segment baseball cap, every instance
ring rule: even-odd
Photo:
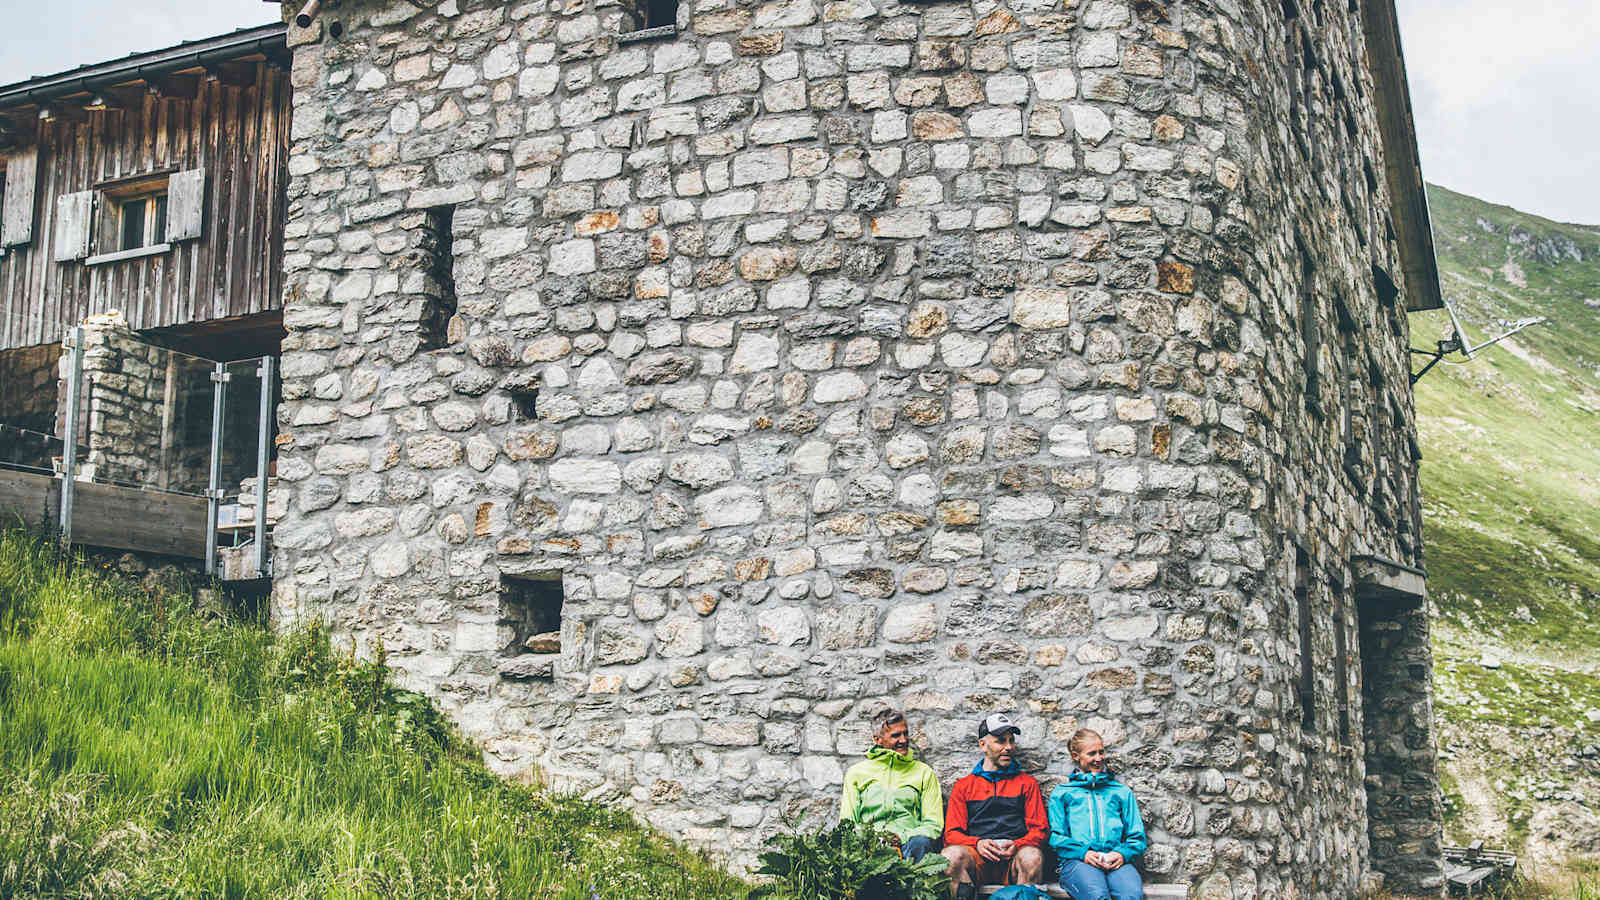
[[[978,724],[978,738],[987,735],[999,735],[1008,730],[1020,735],[1021,731],[1008,716],[1002,713],[997,713],[984,717]]]

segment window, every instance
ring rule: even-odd
[[[418,256],[427,274],[422,286],[423,303],[420,322],[421,346],[425,349],[437,349],[447,346],[450,320],[458,310],[454,272],[454,206],[446,205],[427,209],[422,224],[417,233]]]
[[[165,243],[168,205],[168,194],[164,190],[122,200],[118,205],[117,217],[120,223],[120,239],[116,249],[126,251]]]
[[[1349,665],[1348,652],[1348,639],[1346,633],[1346,622],[1343,610],[1343,589],[1338,589],[1335,595],[1335,606],[1333,618],[1335,643],[1335,681],[1340,743],[1346,746],[1351,745],[1351,731],[1348,670]]]
[[[165,253],[180,241],[202,238],[206,193],[204,168],[126,177],[103,183],[93,189],[58,196],[54,256],[60,262],[83,260],[87,266]]]
[[[1316,304],[1314,261],[1302,242],[1296,239],[1301,260],[1300,323],[1305,350],[1304,368],[1305,372],[1305,405],[1308,412],[1320,415],[1321,410],[1320,401],[1319,360],[1320,346]]]
[[[498,624],[503,641],[498,669],[502,677],[513,679],[548,678],[553,675],[555,660],[562,650],[560,637],[564,591],[560,572],[517,577],[502,575],[499,588],[499,611]]]
[[[1309,561],[1304,549],[1296,548],[1295,582],[1294,587],[1297,602],[1299,623],[1300,673],[1299,696],[1301,707],[1301,723],[1303,731],[1308,734],[1315,733],[1315,678],[1313,660],[1313,630],[1310,597],[1310,572]]]
[[[628,0],[623,5],[628,18],[624,23],[624,32],[619,36],[622,43],[646,40],[657,37],[669,37],[675,35],[678,6],[677,0]]]

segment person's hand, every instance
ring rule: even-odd
[[[1112,851],[1111,852],[1100,854],[1101,866],[1105,871],[1113,871],[1120,867],[1124,864],[1125,860],[1120,852]]]
[[[988,839],[979,839],[976,845],[976,851],[981,858],[990,861],[1003,861],[1009,857],[1002,847],[1004,842]]]
[[[1083,863],[1099,868],[1103,868],[1101,860],[1102,853],[1090,850],[1085,852],[1083,859]]]
[[[1000,852],[1004,858],[1009,859],[1015,855],[1017,848],[1014,840],[1008,839],[997,839],[992,843],[996,844]]]

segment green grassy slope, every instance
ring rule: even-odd
[[[23,534],[0,533],[0,897],[374,897],[731,898],[744,896],[747,887],[698,857],[674,848],[617,811],[507,783],[491,775],[423,698],[388,686],[380,664],[358,662],[330,647],[326,636],[314,630],[278,636],[255,624],[208,621],[191,613],[192,598],[141,595],[125,584],[63,558]]]
[[[1456,840],[1487,836],[1550,858],[1537,827],[1537,811],[1573,788],[1592,791],[1600,784],[1600,769],[1575,755],[1600,740],[1600,674],[1600,227],[1560,224],[1430,185],[1430,202],[1443,288],[1476,344],[1502,332],[1507,321],[1541,315],[1550,320],[1464,362],[1457,355],[1432,370],[1416,387],[1421,442],[1427,570],[1438,617],[1434,627],[1440,722]],[[1429,347],[1451,331],[1445,311],[1411,315],[1414,347]]]

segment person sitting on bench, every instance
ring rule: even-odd
[[[1068,781],[1055,789],[1049,799],[1050,841],[1060,859],[1060,884],[1073,900],[1143,900],[1142,878],[1132,862],[1147,849],[1147,840],[1137,802],[1132,792],[1107,769],[1104,741],[1096,731],[1080,728],[1069,741],[1068,748],[1076,767]]]
[[[943,856],[950,860],[953,893],[957,900],[972,898],[980,884],[994,882],[1008,884],[1037,884],[1043,879],[1043,848],[1048,832],[1048,820],[1041,789],[1033,776],[1022,773],[1014,758],[1019,728],[1003,713],[986,716],[978,725],[978,746],[982,757],[970,773],[957,781],[952,789],[945,817]]]
[[[942,792],[937,776],[931,767],[915,759],[910,744],[908,722],[899,710],[885,710],[874,717],[874,746],[868,749],[867,758],[851,766],[846,772],[841,800],[840,820],[875,826],[888,832],[900,847],[902,856],[915,861],[936,850],[943,825]]]

